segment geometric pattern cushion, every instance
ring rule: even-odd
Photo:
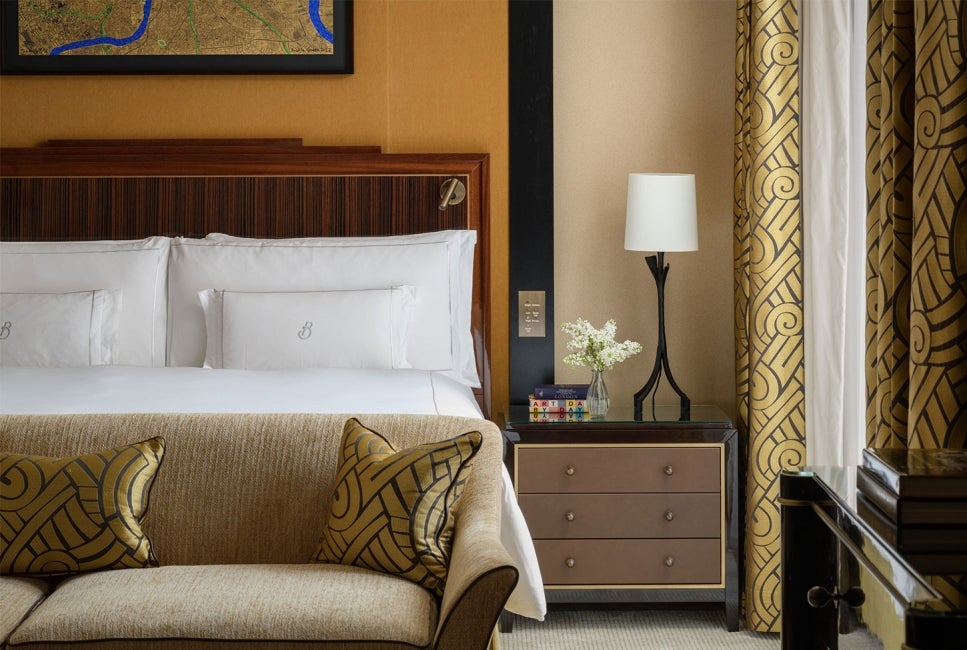
[[[470,461],[482,444],[482,434],[476,431],[465,433],[446,441],[426,444],[398,451],[379,434],[351,417],[344,426],[337,475],[326,524],[313,561],[353,565],[400,576],[442,595],[448,569],[457,504],[472,467]]]
[[[98,570],[157,566],[158,562],[140,525],[148,503],[149,492],[161,462],[165,447],[163,438],[158,437],[139,443],[74,457],[58,458],[0,452],[0,574],[39,575],[56,575]]]

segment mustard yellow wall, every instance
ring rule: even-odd
[[[31,146],[51,138],[226,137],[300,137],[309,145],[381,145],[384,152],[485,152],[491,154],[492,354],[491,360],[495,404],[506,403],[508,392],[508,330],[507,239],[508,211],[507,5],[502,0],[355,0],[355,73],[350,76],[307,75],[233,76],[0,76],[0,146]]]

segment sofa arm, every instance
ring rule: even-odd
[[[474,469],[459,503],[448,575],[441,602],[438,626],[433,647],[439,650],[486,650],[503,608],[518,580],[519,572],[500,540],[500,511],[503,467],[502,462],[503,446],[500,432],[494,424],[482,431],[485,441],[474,460]]]

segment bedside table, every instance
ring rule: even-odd
[[[715,406],[692,405],[689,420],[679,421],[680,409],[675,405],[647,409],[643,420],[634,420],[633,409],[611,408],[605,418],[571,422],[530,421],[528,406],[512,406],[504,410],[503,428],[507,446],[505,462],[513,480],[518,501],[535,544],[548,603],[603,602],[724,602],[728,630],[739,629],[739,436],[731,420]],[[509,631],[511,622],[502,620],[502,631]]]

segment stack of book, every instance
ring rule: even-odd
[[[857,512],[882,539],[897,549],[914,568],[926,574],[967,574],[967,449],[903,449],[869,448],[863,450],[862,463],[857,469]]]
[[[586,399],[588,384],[543,384],[535,387],[534,393],[529,396],[529,421],[552,422],[584,421],[590,419],[587,409]]]

